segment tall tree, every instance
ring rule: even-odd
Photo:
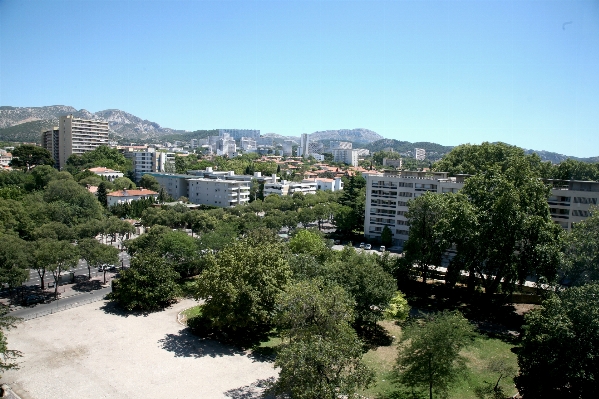
[[[4,332],[14,327],[15,329],[18,319],[7,315],[8,310],[3,304],[0,308],[0,377],[2,372],[11,369],[18,369],[18,364],[14,360],[22,356],[21,352],[17,350],[9,349],[6,337]]]
[[[108,205],[107,200],[107,191],[106,184],[105,182],[101,182],[98,186],[97,195],[98,200],[103,207],[107,208]]]
[[[532,310],[525,317],[524,333],[521,348],[517,353],[520,373],[515,379],[518,390],[526,399],[562,397],[567,398],[594,398],[599,390],[599,308],[599,284],[589,284],[581,287],[570,288],[558,294],[550,296],[539,309]]]
[[[426,321],[416,322],[405,328],[402,335],[396,369],[396,381],[402,386],[415,391],[426,392],[430,399],[434,399],[434,395],[443,398],[447,396],[448,389],[457,381],[459,376],[464,373],[466,359],[460,355],[460,351],[472,342],[475,335],[472,325],[458,312],[443,312],[430,315]]]
[[[30,264],[29,253],[29,243],[13,235],[4,234],[0,236],[0,283],[5,284],[12,288],[20,286],[29,279],[29,268]]]
[[[309,399],[335,399],[341,396],[352,397],[358,389],[367,387],[373,380],[373,373],[362,360],[362,345],[350,325],[353,320],[352,301],[342,288],[338,286],[324,284],[323,280],[304,280],[291,285],[277,297],[277,310],[276,323],[284,340],[277,355],[275,366],[280,368],[279,377],[274,386],[275,393],[290,394],[292,398]]]
[[[205,300],[203,315],[213,329],[227,333],[231,337],[243,338],[249,340],[258,338],[272,329],[272,317],[276,296],[286,286],[291,274],[285,255],[285,247],[271,231],[260,229],[224,248],[215,255],[206,256],[206,268],[202,273],[197,285],[196,297]]]
[[[39,165],[46,165],[53,166],[55,162],[50,152],[44,148],[33,145],[24,144],[15,148],[12,152],[13,158],[10,163],[10,167],[21,168],[25,170],[29,170],[33,167]]]
[[[573,285],[582,285],[586,283],[599,281],[599,209],[595,208],[591,210],[591,216],[587,219],[575,224],[571,232],[565,236],[565,254],[564,261],[565,276],[568,282]]]
[[[88,276],[91,280],[91,268],[98,268],[103,265],[112,264],[118,264],[118,249],[112,246],[106,245],[99,242],[94,238],[86,238],[78,241],[78,246],[81,258],[86,261],[88,268]],[[104,284],[106,281],[106,272],[104,268]]]

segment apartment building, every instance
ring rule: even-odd
[[[352,149],[353,144],[351,143],[353,142],[337,141],[332,141],[334,140],[330,141],[329,146],[330,150],[343,149]]]
[[[444,193],[459,191],[463,187],[465,175],[449,179],[447,172],[436,172],[432,173],[424,172],[402,171],[400,172],[389,172],[374,174],[364,174],[366,183],[365,223],[364,227],[365,237],[369,239],[379,239],[384,227],[388,226],[393,234],[393,245],[402,247],[408,238],[409,230],[408,220],[405,216],[408,210],[407,201],[427,192]]]
[[[273,178],[266,181],[264,185],[263,193],[265,197],[271,194],[275,194],[281,196],[292,195],[297,192],[304,194],[315,194],[317,189],[317,185],[316,181],[312,180],[304,180],[301,182],[292,182],[284,180],[280,181],[276,181],[275,176]]]
[[[425,149],[419,148],[415,148],[414,151],[414,156],[416,160],[425,160],[426,156],[426,152]]]
[[[59,116],[59,127],[42,132],[42,146],[48,150],[53,156],[56,162],[56,165],[59,169],[64,167],[68,158],[73,154],[82,154],[86,152],[91,151],[102,145],[108,145],[108,133],[109,131],[108,122],[93,120],[87,120],[75,118],[71,115]]]
[[[249,202],[250,183],[246,181],[202,178],[192,178],[187,180],[188,186],[188,198],[191,203],[211,206],[224,207],[232,207],[238,205],[243,205]]]
[[[591,181],[567,180],[546,180],[552,186],[551,195],[548,200],[550,213],[552,220],[560,225],[564,230],[571,231],[573,225],[588,218],[592,207],[599,205],[599,182]]]
[[[243,137],[251,138],[256,139],[260,138],[260,130],[244,129],[219,129],[219,136],[223,136],[225,133],[235,140],[239,140]]]
[[[93,167],[95,168],[90,168],[89,171],[111,182],[120,177],[123,177],[124,175],[122,172],[103,167]]]
[[[335,162],[342,162],[349,165],[356,167],[358,166],[358,150],[354,149],[336,149],[331,151]]]
[[[112,192],[107,194],[107,202],[108,206],[112,206],[117,204],[128,203],[137,200],[151,198],[155,199],[158,197],[158,193],[153,191],[141,188],[143,189],[127,190],[120,190]]]
[[[439,193],[457,192],[464,186],[464,182],[468,175],[460,175],[449,178],[446,172],[419,172],[402,171],[374,174],[365,174],[366,186],[365,221],[364,230],[366,238],[373,239],[379,239],[384,226],[388,226],[393,234],[393,246],[403,246],[408,237],[409,229],[405,215],[408,210],[407,201],[429,191]],[[570,231],[573,225],[589,217],[591,208],[599,204],[599,182],[570,180],[546,180],[551,187],[551,192],[548,202],[551,219],[565,230]]]
[[[134,175],[135,181],[139,182],[142,176],[145,174],[156,172],[164,172],[171,169],[174,169],[174,153],[170,153],[160,152],[153,148],[148,148],[141,151],[137,151],[133,148],[125,148],[123,153],[126,158],[132,161]]]
[[[300,143],[298,149],[298,154],[296,155],[306,158],[310,155],[309,148],[309,143],[310,143],[308,134],[304,133],[305,134],[301,134]]]

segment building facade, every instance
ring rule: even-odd
[[[379,239],[384,227],[388,226],[393,234],[393,245],[402,247],[408,238],[409,230],[408,220],[405,216],[408,210],[407,202],[426,192],[447,193],[457,193],[463,186],[467,175],[459,175],[455,177],[447,177],[447,172],[418,172],[402,171],[373,174],[365,174],[366,182],[365,222],[364,227],[365,237],[371,239]],[[560,225],[565,231],[571,231],[573,225],[590,217],[591,207],[599,205],[599,182],[570,180],[546,180],[551,187],[551,192],[548,201],[550,215],[553,222]]]
[[[93,120],[87,120],[75,118],[71,115],[59,116],[59,127],[42,133],[42,146],[48,150],[53,156],[56,162],[56,166],[60,169],[64,167],[68,158],[73,154],[82,154],[93,150],[102,145],[109,145],[108,135],[109,131],[108,122]]]
[[[415,148],[414,151],[414,156],[416,160],[425,160],[426,154],[426,153],[425,149],[419,148]]]
[[[120,190],[112,192],[107,194],[107,202],[108,206],[112,206],[117,204],[128,203],[132,201],[149,198],[154,198],[155,200],[158,196],[158,193],[150,190],[144,189],[140,189],[138,190]]]
[[[211,206],[224,207],[233,207],[237,205],[243,205],[249,202],[250,182],[246,181],[202,178],[192,178],[187,180],[188,186],[188,198],[191,203]]]
[[[337,150],[332,150],[332,154],[335,162],[342,162],[349,165],[356,167],[358,166],[358,151],[354,149],[335,149]]]
[[[310,155],[309,148],[309,143],[310,143],[308,134],[304,133],[305,134],[301,134],[300,143],[298,149],[298,156],[302,156],[302,157],[306,158]]]
[[[239,140],[243,137],[251,138],[254,139],[258,139],[260,136],[260,130],[244,129],[219,129],[219,136],[223,136],[223,134],[227,134],[235,140]]]
[[[108,168],[100,167],[96,167],[94,168],[90,168],[89,171],[94,173],[95,174],[104,178],[108,181],[112,182],[116,179],[125,175],[122,172],[113,170]]]
[[[134,176],[136,182],[140,181],[141,177],[145,174],[156,172],[165,172],[170,169],[174,170],[174,158],[175,154],[156,151],[154,148],[148,148],[142,151],[137,151],[131,148],[126,148],[123,153],[126,158],[132,161]]]

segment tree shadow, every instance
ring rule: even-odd
[[[132,311],[128,311],[119,306],[118,304],[113,301],[108,301],[104,305],[100,307],[101,310],[108,314],[124,317],[135,316],[137,317],[142,316],[147,317],[149,313],[147,312]]]
[[[90,292],[96,290],[103,289],[101,280],[90,280],[88,276],[80,275],[75,277],[75,283],[72,287],[73,291],[84,292]]]
[[[365,347],[366,351],[377,348],[381,346],[389,346],[393,344],[393,338],[385,328],[378,324],[366,324],[368,325],[358,326],[355,328],[358,335],[363,342]]]
[[[162,339],[158,341],[162,348],[169,352],[173,353],[175,357],[183,357],[200,358],[208,356],[213,357],[233,356],[239,354],[243,355],[245,352],[235,347],[222,344],[217,341],[209,339],[201,338],[193,334],[187,329],[183,329],[177,334],[168,334]]]
[[[267,379],[260,379],[251,384],[242,387],[229,390],[224,393],[226,397],[233,399],[256,399],[260,398],[269,399],[275,399],[275,396],[267,391],[272,385],[276,379],[273,377],[271,377]]]

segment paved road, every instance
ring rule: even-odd
[[[39,276],[36,270],[30,268],[29,275],[29,280],[23,285],[30,286],[42,284],[41,283]],[[88,270],[87,263],[81,259],[78,264],[74,269],[70,270],[74,272],[75,276],[82,275],[88,275]],[[121,252],[119,255],[119,264],[115,266],[120,266],[129,267],[130,258],[126,252]],[[48,283],[53,283],[54,281],[51,272],[46,272],[44,279],[44,283],[48,288]],[[91,268],[91,277],[103,276],[103,272],[98,272],[97,269]],[[63,273],[63,275],[68,273]]]
[[[56,312],[87,303],[103,299],[107,294],[111,292],[111,286],[108,287],[82,294],[72,296],[45,304],[40,304],[30,307],[23,308],[10,312],[10,316],[23,318],[25,320]]]

